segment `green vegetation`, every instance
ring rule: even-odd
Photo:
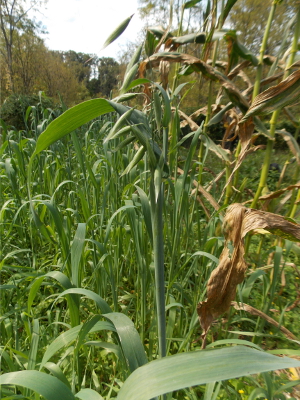
[[[274,49],[276,57],[265,57],[266,45],[270,39],[270,27],[280,2],[272,2],[259,57],[244,46],[235,31],[223,29],[237,1],[216,1],[208,1],[202,34],[184,32],[184,17],[200,1],[190,1],[177,9],[179,25],[178,35],[155,26],[148,29],[145,42],[137,48],[126,68],[119,90],[111,95],[110,82],[91,80],[86,55],[67,52],[63,62],[91,94],[99,89],[110,99],[94,98],[68,108],[61,97],[59,107],[41,91],[38,96],[12,94],[2,107],[0,155],[0,210],[1,256],[0,261],[1,399],[129,399],[278,400],[299,398],[299,350],[300,236],[299,213],[300,190],[299,177],[300,151],[298,143],[299,117],[293,106],[299,99],[300,75],[296,58],[300,33],[300,7],[291,11],[292,23],[286,28],[285,43]],[[205,82],[206,99],[189,116],[186,106],[198,82]],[[111,83],[119,71],[115,62],[105,58],[100,65]],[[131,21],[129,17],[107,39],[105,46],[117,39]],[[189,52],[194,46],[199,58]],[[275,135],[283,140],[275,145]]]

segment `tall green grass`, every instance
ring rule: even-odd
[[[286,239],[283,246],[264,233],[263,246],[255,235],[249,244],[249,272],[237,292],[237,301],[247,303],[278,320],[276,328],[260,317],[234,310],[215,322],[208,338],[210,345],[201,351],[197,304],[206,299],[206,285],[224,246],[221,226],[226,206],[220,208],[217,202],[228,179],[233,157],[214,143],[206,133],[214,114],[183,139],[176,96],[158,84],[145,78],[134,80],[142,51],[137,49],[120,91],[124,93],[140,85],[151,85],[152,93],[149,104],[142,110],[125,107],[119,97],[113,100],[95,99],[69,109],[51,122],[53,115],[45,110],[45,118],[40,120],[32,107],[26,114],[26,130],[17,131],[2,124],[1,163],[1,287],[1,394],[1,398],[36,398],[40,395],[47,399],[149,399],[164,395],[169,399],[214,399],[264,396],[269,399],[283,398],[299,381],[289,382],[288,375],[278,377],[269,371],[300,366],[298,361],[267,354],[275,345],[281,354],[299,355],[299,340],[283,334],[279,326],[284,325],[297,334],[295,312],[287,310],[297,299],[299,273],[295,264],[299,253],[298,246]],[[259,158],[245,160],[231,190],[226,192],[226,204],[250,200],[256,188],[253,170]],[[208,29],[220,29],[234,2],[228,1],[222,11],[223,21]],[[107,41],[113,41],[128,23],[129,18]],[[148,51],[156,36],[150,32],[146,44]],[[220,180],[213,177],[225,168],[228,172]],[[211,37],[207,31],[203,52],[210,44]],[[189,148],[180,146],[190,138]],[[289,176],[293,175],[294,163],[289,167]],[[210,89],[209,108],[214,103]],[[240,379],[243,375],[263,374]],[[289,288],[284,280],[295,284]],[[286,186],[293,181],[286,178]],[[218,54],[215,46],[215,62]]]

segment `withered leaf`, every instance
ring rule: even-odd
[[[264,319],[270,324],[281,330],[289,339],[296,340],[298,339],[295,335],[286,328],[280,324],[275,320],[267,315],[261,311],[251,306],[244,303],[240,305],[236,302],[234,301],[230,304],[237,310],[243,310],[251,314],[251,315],[258,316]]]
[[[247,265],[244,259],[244,238],[247,233],[253,230],[260,229],[265,229],[269,231],[276,231],[300,241],[300,225],[288,221],[282,216],[267,212],[247,208],[240,204],[236,203],[228,207],[223,224],[224,235],[226,240],[225,245],[220,257],[218,266],[212,273],[207,285],[207,299],[197,305],[197,311],[203,332],[202,336],[204,340],[203,345],[204,347],[207,333],[213,321],[229,309],[231,302],[235,299],[237,285],[243,281]]]
[[[254,125],[251,118],[247,121],[239,125],[239,129],[237,131],[240,140],[241,146],[241,151],[239,155],[238,159],[232,171],[230,176],[225,185],[222,192],[221,197],[222,198],[226,188],[231,182],[237,169],[238,169],[249,152],[250,148],[252,135],[254,131]]]
[[[294,185],[291,185],[285,188],[272,192],[269,194],[262,196],[259,197],[259,200],[268,200],[272,199],[277,198],[282,194],[287,191],[291,191],[292,190],[298,188],[300,189],[300,182]]]
[[[300,93],[299,89],[300,85],[300,70],[294,72],[290,75],[284,80],[277,85],[270,88],[256,96],[251,106],[245,115],[242,121],[243,122],[251,116],[260,115],[265,115],[273,112],[278,109],[294,103],[300,98]]]
[[[167,61],[171,63],[181,63],[185,65],[189,65],[193,67],[194,71],[198,72],[202,72],[204,76],[214,81],[229,82],[230,84],[230,80],[223,74],[216,69],[209,65],[203,61],[193,56],[187,54],[174,52],[164,52],[160,53],[156,53],[149,57],[140,64],[139,73],[140,77],[144,77],[146,69],[153,67],[158,66],[161,61]]]

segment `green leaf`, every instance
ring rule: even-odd
[[[223,346],[227,344],[243,345],[251,347],[256,349],[260,351],[262,351],[262,349],[257,345],[251,342],[246,340],[236,339],[225,339],[223,340],[219,340],[210,344],[206,346],[207,349],[212,348],[219,346]]]
[[[58,365],[52,362],[47,362],[46,364],[45,362],[44,368],[45,368],[53,375],[61,381],[68,387],[71,389],[71,386],[69,382],[64,374]]]
[[[139,163],[143,158],[145,154],[146,150],[144,146],[141,146],[134,156],[133,158],[127,166],[121,175],[122,176],[127,174],[131,171],[133,167]]]
[[[162,109],[159,95],[156,90],[153,95],[154,111],[157,127],[158,131],[160,131],[161,125],[162,113]]]
[[[138,63],[141,55],[141,53],[143,49],[143,44],[139,45],[141,46],[138,46],[135,52],[127,66],[126,69],[125,75],[127,74],[132,67],[134,65]]]
[[[119,313],[113,312],[115,313],[104,314],[103,317],[107,318],[114,326],[118,335],[120,341],[120,345],[122,349],[124,356],[130,371],[132,372],[139,367],[147,363],[147,360],[144,348],[141,342],[140,336],[135,328],[133,323],[125,314]]]
[[[66,275],[59,271],[51,271],[46,274],[45,273],[45,277],[49,277],[59,282],[64,289],[69,289],[73,287],[72,283]]]
[[[143,85],[147,83],[151,83],[152,82],[148,79],[144,78],[139,78],[135,80],[134,80],[130,83],[126,89],[127,91],[137,86]]]
[[[164,106],[164,114],[162,120],[162,125],[163,127],[167,127],[171,119],[171,106],[169,97],[165,90],[164,91],[163,87],[158,84],[154,83],[154,84],[160,91],[161,92]]]
[[[74,396],[82,400],[104,400],[102,396],[99,393],[92,389],[86,388],[81,390]]]
[[[186,9],[188,9],[193,7],[197,4],[203,0],[190,0],[183,4],[183,8]]]
[[[121,23],[112,33],[107,39],[103,45],[101,49],[102,50],[117,39],[125,30],[130,22],[134,14],[133,14]]]
[[[38,349],[39,340],[40,332],[39,325],[39,321],[38,319],[34,319],[32,323],[32,330],[30,348],[27,369],[29,370],[33,370],[35,369],[37,353]]]
[[[183,353],[153,361],[135,370],[124,383],[119,392],[117,400],[147,400],[163,394],[191,386],[200,385],[212,382],[231,379],[261,372],[300,366],[300,361],[292,359],[278,357],[243,346],[234,346],[236,347],[213,350],[208,350]]]
[[[212,139],[207,135],[206,135],[203,134],[202,138],[201,136],[201,139],[206,147],[208,147],[209,150],[214,152],[217,156],[225,161],[230,162],[230,158],[229,157],[228,152],[219,145],[216,145]]]
[[[122,86],[120,90],[120,94],[126,93],[125,92],[130,89],[128,89],[129,86],[136,76],[138,69],[138,64],[136,64],[132,66],[132,67],[126,74],[124,78]]]
[[[112,215],[107,224],[105,237],[104,241],[104,245],[106,245],[108,240],[112,224],[112,223],[114,219],[119,213],[128,208],[135,208],[135,206],[131,205],[126,205],[121,207]],[[111,312],[111,308],[109,311],[104,311],[107,312]]]
[[[0,385],[10,385],[21,386],[28,389],[32,390],[42,396],[48,400],[76,400],[70,389],[57,378],[53,376],[37,371],[19,371],[17,372],[13,372],[1,375],[0,378]]]
[[[191,82],[187,82],[180,84],[174,91],[172,94],[172,99],[178,95],[184,86],[190,83],[193,83]]]
[[[85,342],[84,345],[89,346],[91,346],[100,347],[104,349],[108,352],[111,352],[117,355],[118,359],[122,357],[121,349],[120,351],[120,346],[113,343],[104,342],[100,341],[87,341],[89,342]]]
[[[182,36],[176,37],[171,38],[169,43],[174,43],[182,45],[182,44],[195,43],[200,44],[204,44],[206,40],[206,34],[203,32],[199,32],[201,33],[193,33]]]
[[[153,32],[148,28],[146,35],[145,46],[144,46],[146,54],[149,57],[154,53],[157,45],[159,41],[159,40],[156,36],[160,37]]]
[[[137,191],[138,191],[141,203],[142,210],[144,218],[144,221],[147,229],[148,235],[152,245],[153,247],[153,235],[152,228],[151,211],[149,199],[144,191],[138,186],[136,186]]]
[[[151,26],[146,29],[152,33],[152,34],[156,36],[160,39],[162,38],[162,37],[165,33],[165,29],[161,26]],[[167,38],[172,37],[172,34],[169,32],[167,36]]]
[[[79,294],[84,296],[92,300],[96,303],[98,307],[101,311],[103,313],[111,312],[111,309],[105,300],[93,291],[86,289],[76,288],[72,288],[66,290],[60,294],[57,298],[58,299],[68,294]]]
[[[232,108],[233,107],[233,103],[230,102],[215,115],[210,119],[208,125],[207,123],[208,128],[210,126],[218,123],[221,122],[226,112]]]
[[[32,313],[31,312],[31,307],[33,303],[35,297],[44,279],[44,276],[43,276],[41,277],[40,277],[31,285],[28,297],[27,308],[28,314]]]
[[[234,5],[238,0],[228,0],[224,8],[223,14],[222,16],[223,22],[225,21],[230,11]],[[219,26],[219,23],[218,24]]]
[[[93,99],[82,103],[71,108],[66,111],[60,116],[50,123],[46,129],[38,138],[34,155],[37,154],[46,149],[47,147],[63,137],[67,134],[70,133],[84,124],[99,116],[110,112],[114,112],[114,109],[106,99]]]
[[[76,287],[80,287],[81,283],[80,275],[81,275],[80,267],[80,263],[83,250],[85,241],[86,225],[85,223],[79,223],[77,228],[73,242],[71,248],[71,260],[72,280],[73,282]]]
[[[123,132],[126,133],[130,131],[130,127],[126,126],[123,125],[128,125],[128,121],[130,117],[134,110],[133,108],[128,108],[125,113],[121,115],[121,116],[117,121],[107,136],[104,140],[104,143],[123,134]]]
[[[78,325],[59,335],[48,347],[44,355],[40,365],[40,370],[42,369],[53,355],[59,351],[64,347],[67,346],[76,339],[81,331],[83,325]],[[115,330],[112,324],[105,321],[99,321],[90,329],[89,334],[100,330]]]

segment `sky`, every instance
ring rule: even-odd
[[[137,6],[138,8],[137,0],[48,0],[46,7],[41,8],[39,13],[34,13],[35,17],[45,25],[48,34],[42,36],[45,40],[46,46],[52,50],[73,50],[77,52],[82,52],[90,54],[95,54],[99,57],[111,57],[116,58],[122,47],[126,47],[126,41],[135,42],[142,30],[143,24],[138,15]],[[127,28],[119,38],[105,49],[101,51],[102,46],[108,37],[117,27],[121,23],[134,13],[134,15]]]

